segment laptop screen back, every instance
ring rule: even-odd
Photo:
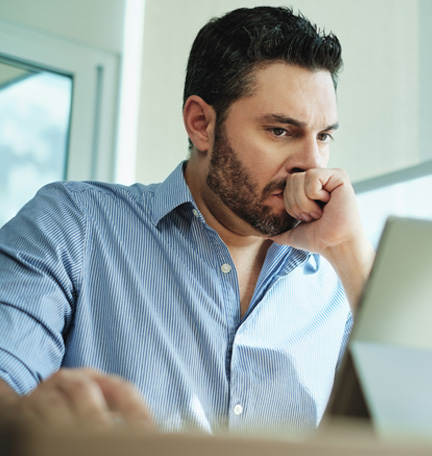
[[[427,221],[392,217],[387,220],[378,248],[376,259],[355,319],[355,323],[344,363],[341,368],[327,413],[363,416],[371,416],[376,427],[381,433],[388,434],[406,433],[420,435],[431,434],[432,428],[432,221]]]

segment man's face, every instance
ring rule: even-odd
[[[236,152],[231,146],[226,135],[224,125],[217,125],[214,146],[207,178],[207,184],[228,208],[260,233],[266,236],[274,236],[290,229],[297,225],[297,220],[293,218],[285,211],[274,212],[266,202],[269,197],[276,192],[282,192],[285,185],[285,179],[272,180],[260,191],[247,167],[243,165]]]
[[[241,99],[233,103],[223,125],[217,124],[215,128],[214,141],[207,177],[207,184],[223,205],[216,205],[219,219],[234,231],[242,232],[242,226],[229,220],[230,213],[248,225],[255,234],[271,237],[293,228],[298,222],[286,212],[283,200],[283,192],[288,174],[314,168],[326,167],[328,161],[331,136],[337,126],[337,113],[335,92],[330,74],[325,71],[312,72],[302,68],[282,63],[274,63],[256,71],[255,89],[252,95]]]

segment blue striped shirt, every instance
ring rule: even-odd
[[[59,368],[89,366],[127,378],[139,388],[157,424],[166,431],[198,429],[213,432],[223,429],[239,431],[252,429],[297,431],[316,427],[325,409],[338,363],[343,353],[353,319],[335,272],[323,258],[290,247],[273,244],[269,249],[247,313],[241,319],[238,281],[235,267],[228,249],[216,232],[207,225],[194,202],[179,166],[163,184],[125,186],[99,183],[57,183],[46,186],[0,232],[0,377],[20,393],[26,393]]]

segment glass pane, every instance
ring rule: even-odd
[[[65,179],[73,82],[71,77],[20,64],[0,57],[0,227],[8,220],[31,198],[40,187],[50,182]]]
[[[428,204],[429,196],[432,192],[432,176],[427,175],[361,193],[357,195],[361,217],[366,233],[374,246],[377,247],[386,220],[388,216],[393,215],[405,217],[428,219],[432,219],[432,205]]]

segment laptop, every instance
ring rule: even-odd
[[[355,317],[355,322],[346,353],[336,377],[335,385],[326,412],[326,417],[338,417],[345,416],[370,418],[374,428],[379,434],[393,436],[397,435],[432,436],[432,221],[395,217],[388,217],[378,246],[376,258]]]

